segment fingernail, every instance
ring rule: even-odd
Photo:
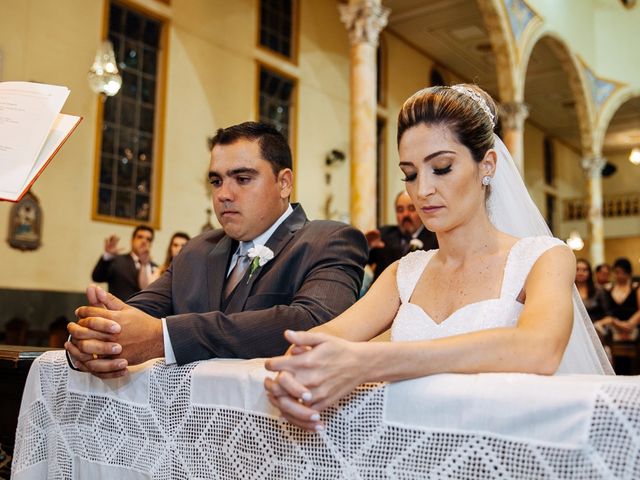
[[[114,324],[110,326],[110,331],[114,333],[118,333],[120,331],[120,327],[119,324]]]
[[[117,368],[119,369],[123,369],[127,367],[127,362],[125,361],[120,361],[122,362],[117,363]]]
[[[312,393],[307,391],[302,394],[301,399],[304,401],[310,401],[312,398]]]
[[[116,354],[121,352],[121,346],[119,345],[113,345],[112,348],[112,353]]]
[[[320,424],[317,425],[316,424],[314,428],[316,432],[324,431],[324,426]]]
[[[319,413],[315,413],[311,415],[310,420],[313,421],[319,421],[320,419],[320,415]]]

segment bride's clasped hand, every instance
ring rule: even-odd
[[[365,343],[352,342],[325,333],[297,332],[287,330],[285,336],[293,345],[288,355],[268,359],[265,365],[268,370],[280,372],[276,379],[266,378],[265,383],[270,400],[288,413],[287,417],[297,424],[310,430],[322,429],[319,413],[351,391],[358,385],[367,381],[367,367],[363,362],[365,356],[363,350]]]

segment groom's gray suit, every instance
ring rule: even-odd
[[[367,243],[361,232],[347,225],[331,221],[309,221],[300,205],[294,205],[294,211],[276,230],[265,245],[274,252],[274,258],[250,275],[248,271],[228,299],[222,298],[229,262],[239,243],[220,230],[205,233],[191,240],[174,260],[168,271],[148,288],[129,299],[127,303],[157,318],[166,317],[167,328],[178,364],[216,357],[268,357],[282,354],[288,345],[283,336],[284,329],[306,330],[332,319],[356,301],[363,276],[363,267],[367,260]]]

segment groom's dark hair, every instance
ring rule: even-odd
[[[229,145],[241,140],[258,140],[262,157],[271,164],[273,171],[276,175],[282,170],[287,168],[292,170],[292,157],[290,148],[285,137],[274,127],[265,123],[257,122],[246,122],[229,127],[218,129],[215,135],[209,141],[211,150],[217,145]]]

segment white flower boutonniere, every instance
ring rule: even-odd
[[[412,238],[410,241],[409,245],[410,247],[409,251],[412,252],[414,251],[423,249],[424,245],[422,241],[420,239],[416,238]]]
[[[263,245],[256,245],[249,249],[247,253],[248,257],[252,259],[249,269],[249,274],[248,281],[250,280],[254,272],[259,268],[263,266],[267,263],[274,258],[274,254],[272,250],[267,247]]]

